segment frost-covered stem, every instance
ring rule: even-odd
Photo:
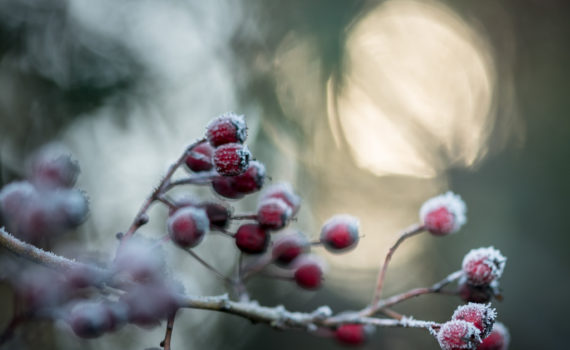
[[[121,244],[130,238],[140,226],[144,224],[141,218],[145,216],[152,203],[157,200],[165,192],[172,187],[170,180],[173,175],[179,167],[183,164],[188,153],[196,146],[206,139],[202,138],[193,142],[180,156],[169,168],[161,180],[159,184],[147,198],[133,220],[133,222],[127,231],[123,236],[121,240]]]
[[[385,258],[384,263],[381,268],[378,275],[377,284],[372,301],[370,305],[376,305],[380,299],[383,286],[388,266],[394,253],[401,243],[408,238],[409,238],[424,231],[424,226],[419,224],[415,224],[405,230],[400,234],[398,239],[394,245],[390,248]],[[371,313],[369,315],[373,314],[376,308],[372,307],[370,309]]]
[[[211,171],[194,174],[188,177],[173,181],[169,182],[165,187],[165,192],[177,186],[182,185],[209,185],[214,177],[215,178],[219,174],[215,170],[211,170]]]
[[[174,313],[168,317],[167,322],[165,333],[165,337],[163,341],[159,344],[165,349],[163,350],[171,350],[171,338],[172,336],[175,317],[175,313]]]
[[[164,204],[171,210],[176,210],[177,208],[176,204],[170,199],[166,196],[165,195],[161,195],[156,198],[156,200],[157,200]]]

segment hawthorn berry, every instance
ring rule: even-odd
[[[477,350],[507,350],[510,342],[510,335],[507,328],[500,322],[496,322],[493,327],[491,332],[482,342],[477,348]]]
[[[112,270],[113,274],[119,274],[123,277],[131,281],[142,284],[155,283],[161,280],[165,266],[165,261],[162,250],[152,244],[150,241],[144,240],[138,237],[134,237],[121,244],[117,252],[117,255],[113,263]]]
[[[295,267],[294,278],[297,285],[305,289],[313,290],[317,289],[321,286],[323,278],[323,269],[321,265],[317,260],[310,257],[306,257],[297,263]]]
[[[466,302],[482,303],[486,303],[490,301],[494,297],[495,293],[495,289],[492,285],[485,285],[475,286],[466,281],[464,281],[459,284],[459,295],[462,300]]]
[[[203,202],[198,204],[198,207],[204,209],[208,218],[209,223],[211,229],[225,229],[229,224],[232,212],[230,207],[224,204],[215,202]]]
[[[460,306],[456,309],[452,317],[452,320],[464,320],[471,323],[477,327],[481,334],[481,338],[485,338],[491,331],[496,317],[496,311],[488,305],[476,303],[469,303],[469,304]]]
[[[204,237],[210,224],[205,210],[200,208],[190,207],[186,207],[178,210],[168,218],[167,225],[169,234],[172,240],[181,247],[188,248],[194,247],[200,243]]]
[[[264,229],[258,224],[250,223],[252,224],[245,224],[240,226],[237,231],[235,235],[235,242],[237,247],[243,252],[250,254],[258,254],[262,253],[266,250],[269,243],[269,236],[265,229]]]
[[[258,207],[257,214],[257,219],[260,225],[264,228],[274,230],[278,230],[286,226],[291,217],[292,213],[291,209],[286,202],[278,198],[268,198],[261,201]]]
[[[301,232],[296,231],[294,232],[288,232],[280,234],[278,238],[274,242],[272,250],[272,256],[276,264],[283,266],[287,266],[297,258],[308,250],[309,244],[306,238]]]
[[[237,115],[233,113],[226,113],[215,119],[210,122],[207,127],[206,134],[207,139],[212,146],[217,147],[224,144],[231,143],[243,143],[247,137],[247,128],[244,116],[242,115]]]
[[[82,338],[96,338],[102,335],[107,331],[111,330],[113,324],[112,317],[107,308],[100,302],[78,302],[72,309],[67,320],[72,329],[76,335]]]
[[[250,194],[260,190],[264,184],[266,172],[265,167],[261,162],[255,161],[251,161],[246,171],[243,173],[232,178],[232,188],[238,192],[242,194]]]
[[[214,152],[214,148],[207,142],[202,142],[191,149],[185,159],[185,163],[189,169],[195,172],[207,171],[213,169],[212,157]]]
[[[324,244],[325,248],[330,251],[336,253],[348,250],[354,247],[357,243],[359,239],[359,223],[357,218],[349,215],[336,215],[329,219],[322,227],[320,237],[320,242]]]
[[[506,259],[500,252],[500,251],[491,247],[481,248],[471,250],[463,259],[462,269],[469,283],[476,286],[487,285],[501,277],[506,263]]]
[[[12,221],[18,216],[33,196],[36,195],[36,190],[30,182],[26,181],[20,181],[18,182],[13,182],[3,187],[0,192],[0,212],[5,220]]]
[[[41,148],[32,158],[29,168],[30,178],[33,183],[40,188],[59,188],[64,187],[69,188],[74,186],[80,170],[78,163],[73,159],[68,151],[62,145],[56,144],[50,144]]]
[[[424,225],[426,230],[432,234],[437,236],[441,236],[457,232],[466,222],[466,206],[460,196],[455,194],[452,192],[447,192],[447,193],[431,198],[423,204],[420,210],[420,220]]]
[[[290,184],[286,183],[278,183],[270,186],[264,191],[261,197],[261,201],[268,198],[278,198],[283,200],[291,208],[293,217],[297,213],[300,207],[301,201],[300,197],[295,193]]]
[[[361,324],[346,324],[338,327],[335,331],[334,335],[338,342],[344,345],[352,346],[356,346],[364,344],[367,335],[366,333],[365,326]]]
[[[148,285],[138,285],[128,291],[119,301],[125,303],[128,307],[128,319],[130,323],[145,327],[158,325],[160,320],[164,319],[174,312],[180,306],[173,290],[166,285],[160,284],[150,284]]]
[[[215,149],[213,157],[213,163],[216,170],[221,176],[235,176],[244,173],[248,167],[251,155],[247,147],[237,143],[228,143],[220,146]]]
[[[481,343],[480,330],[471,323],[463,320],[450,320],[452,321],[445,322],[438,331],[437,338],[440,345],[443,350],[475,349],[476,346]]]
[[[233,186],[233,177],[217,176],[212,179],[212,187],[214,191],[221,196],[225,198],[232,199],[239,199],[244,197],[244,194],[236,190]]]

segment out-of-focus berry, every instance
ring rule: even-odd
[[[291,208],[293,216],[296,215],[300,207],[301,202],[301,198],[296,194],[290,184],[286,183],[279,183],[268,186],[262,193],[260,201],[262,201],[268,198],[277,198],[281,199],[286,202],[289,207]]]
[[[51,144],[43,147],[33,156],[30,165],[30,178],[33,183],[40,188],[47,188],[72,187],[75,183],[80,170],[77,162],[71,158],[70,153],[62,145],[56,144]]]
[[[329,219],[323,226],[321,230],[320,240],[324,245],[327,250],[335,253],[342,252],[355,247],[359,239],[359,222],[355,217],[348,215],[336,215]]]
[[[20,181],[18,182],[13,182],[3,187],[0,192],[0,212],[5,220],[11,221],[23,210],[32,197],[36,195],[36,190],[31,183],[24,181]]]
[[[267,248],[269,241],[269,235],[260,225],[251,223],[253,224],[244,224],[239,227],[235,235],[235,239],[236,245],[241,251],[250,254],[259,254],[264,252]]]
[[[207,215],[211,229],[225,229],[229,224],[232,212],[230,207],[222,203],[212,202],[203,202],[199,204],[198,203],[198,207],[204,209]]]
[[[272,255],[275,262],[276,263],[282,266],[287,266],[293,262],[297,258],[309,249],[309,243],[302,233],[296,231],[294,232],[288,232],[280,234],[275,240],[272,250]]]
[[[477,350],[507,350],[510,342],[510,335],[507,328],[500,322],[496,322],[493,327],[491,332],[482,342],[477,348]]]
[[[344,345],[351,346],[358,346],[364,344],[366,340],[367,336],[365,326],[361,324],[346,324],[338,327],[335,331],[334,335],[338,342]]]
[[[495,295],[495,289],[492,285],[485,285],[475,286],[466,281],[464,281],[459,284],[459,295],[463,301],[467,302],[482,303],[486,303],[492,300]]]
[[[315,259],[311,257],[305,257],[297,262],[295,267],[294,278],[297,285],[305,289],[313,290],[317,289],[321,286],[323,278],[323,269],[321,263]]]
[[[480,331],[472,323],[461,320],[451,320],[442,325],[437,335],[438,342],[443,350],[475,349],[476,346],[481,343]]]
[[[250,194],[260,190],[264,184],[266,172],[263,164],[257,161],[250,161],[247,170],[243,173],[232,178],[232,187],[238,192],[245,194]]]
[[[239,199],[244,197],[244,194],[236,190],[233,186],[233,177],[217,176],[212,179],[212,187],[215,192],[221,196],[225,198],[232,199]]]
[[[258,207],[257,214],[257,220],[262,227],[272,230],[278,230],[286,226],[291,218],[292,212],[290,207],[286,203],[286,202],[278,198],[268,198],[261,201]]]
[[[173,290],[165,285],[159,284],[157,285],[152,284],[148,285],[139,285],[129,290],[127,294],[123,295],[120,301],[125,303],[128,307],[129,322],[145,327],[158,325],[161,320],[166,318],[175,311],[179,306],[176,296]]]
[[[215,147],[229,143],[243,143],[247,137],[247,128],[244,117],[243,115],[237,115],[233,113],[226,113],[211,121],[207,127],[206,136],[211,145]]]
[[[506,259],[500,252],[500,251],[491,247],[481,248],[471,250],[463,259],[462,268],[465,275],[469,283],[473,285],[487,285],[501,277],[506,263]]]
[[[99,302],[78,302],[72,309],[67,320],[72,329],[76,335],[82,338],[95,338],[101,336],[107,331],[111,330],[112,326],[112,321],[110,313],[103,303]]]
[[[195,172],[208,171],[213,168],[212,157],[214,152],[214,148],[207,142],[203,142],[193,147],[190,151],[186,157],[185,162],[189,169]]]
[[[138,283],[155,283],[161,280],[165,269],[165,260],[162,252],[159,247],[155,246],[150,242],[137,237],[129,239],[120,246],[112,268],[113,273],[119,274],[132,281]]]
[[[496,311],[488,305],[475,303],[469,303],[469,304],[460,306],[456,309],[452,317],[452,320],[462,320],[470,322],[478,328],[481,333],[481,338],[485,338],[491,331],[496,317]]]
[[[466,206],[460,196],[448,191],[447,193],[441,195],[430,199],[423,204],[420,210],[420,220],[425,226],[426,230],[435,235],[440,236],[457,232],[466,222]]]
[[[56,306],[65,301],[68,296],[70,291],[66,288],[64,278],[60,275],[46,268],[40,267],[32,267],[22,270],[13,280],[16,295],[23,303],[27,309],[34,311],[39,311],[43,309]]]
[[[190,207],[186,207],[178,210],[168,218],[167,224],[169,235],[174,242],[184,248],[190,248],[194,247],[200,243],[204,237],[210,225],[207,215],[204,209]]]
[[[213,158],[213,162],[216,170],[221,176],[235,176],[244,173],[248,168],[251,155],[247,147],[237,143],[231,143],[222,145],[215,149]]]

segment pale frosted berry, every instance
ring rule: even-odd
[[[212,179],[212,187],[214,191],[219,195],[225,198],[232,199],[239,199],[244,197],[244,194],[236,190],[233,186],[233,177],[217,176]]]
[[[276,263],[282,266],[287,266],[297,258],[309,249],[309,243],[306,237],[300,231],[289,231],[281,234],[275,239],[272,250],[272,256],[275,262]]]
[[[266,188],[261,197],[261,201],[268,198],[277,198],[281,199],[287,203],[292,211],[292,215],[296,215],[300,207],[301,201],[300,197],[296,194],[290,184],[286,183],[277,183],[279,184],[274,184]]]
[[[268,198],[261,201],[258,207],[257,214],[257,219],[260,225],[264,228],[274,230],[278,230],[286,226],[291,217],[292,213],[291,209],[286,202],[278,198]]]
[[[264,229],[257,224],[245,224],[240,226],[237,231],[235,235],[235,242],[237,247],[243,252],[250,254],[259,254],[264,252],[267,248],[269,241],[269,236],[265,229]]]
[[[235,176],[244,173],[248,167],[251,155],[248,149],[240,144],[235,143],[223,144],[214,150],[213,162],[216,170],[221,176]]]
[[[431,198],[423,204],[420,210],[420,220],[428,231],[433,234],[438,236],[445,235],[457,232],[466,222],[466,206],[460,196],[455,194],[452,192],[447,192],[447,193]]]
[[[510,335],[507,328],[500,322],[496,322],[493,327],[491,332],[482,342],[477,348],[477,350],[507,350],[510,342]]]
[[[68,298],[70,290],[66,288],[64,277],[49,269],[41,267],[31,267],[22,270],[15,276],[13,282],[15,289],[15,293],[25,306],[30,310],[37,311],[44,308],[49,308],[58,305]]]
[[[247,170],[243,173],[232,178],[232,187],[238,192],[245,194],[250,194],[260,190],[264,183],[266,174],[265,167],[263,164],[257,161],[250,161]]]
[[[323,271],[322,264],[318,261],[312,257],[305,257],[295,263],[295,267],[294,278],[297,285],[305,289],[313,290],[318,288],[321,286],[323,278]]]
[[[63,146],[59,144],[50,144],[41,148],[32,158],[30,165],[30,180],[37,186],[43,188],[72,187],[75,183],[80,170],[77,162],[71,158],[69,151]]]
[[[112,272],[115,274],[119,274],[124,278],[137,283],[154,283],[162,279],[165,268],[165,261],[162,250],[157,247],[149,241],[136,237],[129,239],[120,245],[114,263],[113,261]]]
[[[78,302],[72,309],[67,320],[72,329],[76,335],[82,338],[95,338],[101,336],[107,331],[111,330],[113,323],[112,317],[107,308],[100,302]]]
[[[336,253],[348,250],[355,247],[359,239],[359,222],[355,217],[348,215],[336,215],[329,219],[322,227],[320,237],[320,242],[324,244],[325,248],[330,251]]]
[[[338,342],[344,345],[351,346],[357,346],[361,345],[365,343],[367,337],[367,333],[364,325],[360,324],[346,324],[338,327],[335,331],[334,335]]]
[[[73,228],[77,227],[85,221],[89,212],[88,205],[88,201],[85,195],[82,191],[75,189],[64,189],[60,190],[54,191],[51,200],[56,207],[57,214],[61,216],[61,223],[67,228]]]
[[[198,204],[198,207],[204,209],[208,218],[209,223],[211,229],[223,229],[227,227],[230,221],[232,211],[230,207],[222,203],[212,202],[203,202]]]
[[[178,210],[172,215],[169,217],[167,222],[168,232],[172,240],[181,247],[188,248],[194,247],[200,243],[206,234],[210,224],[206,213],[204,209],[192,207],[186,207]]]
[[[470,322],[478,328],[481,333],[481,338],[485,338],[491,331],[496,317],[496,311],[488,305],[476,303],[469,303],[469,304],[460,306],[456,309],[452,317],[452,320],[462,320]]]
[[[13,182],[3,187],[0,193],[0,212],[5,220],[11,221],[19,214],[34,195],[36,195],[36,191],[33,185],[26,181],[20,181],[18,182]]]
[[[161,284],[152,284],[148,285],[138,285],[128,291],[120,300],[128,306],[128,316],[129,322],[141,326],[151,326],[158,325],[160,320],[164,319],[174,312],[175,312],[179,305],[175,292],[169,286]]]
[[[185,159],[185,163],[189,169],[195,172],[207,171],[213,169],[212,157],[214,152],[214,148],[210,144],[206,142],[202,142],[191,149]]]
[[[506,259],[500,252],[500,251],[491,247],[481,248],[471,250],[463,259],[462,268],[465,275],[469,283],[473,285],[486,285],[501,277],[506,263]]]
[[[247,128],[244,117],[243,115],[237,115],[233,113],[226,113],[211,121],[207,127],[206,136],[211,145],[215,147],[229,143],[243,143],[247,137]]]
[[[437,337],[439,343],[442,349],[446,350],[475,349],[476,346],[481,343],[480,331],[472,323],[461,320],[452,320],[443,324],[438,332]]]

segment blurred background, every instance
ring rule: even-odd
[[[562,0],[448,1],[393,0],[228,1],[1,0],[0,5],[0,184],[23,177],[26,156],[45,143],[57,140],[69,147],[81,163],[79,186],[89,194],[91,215],[80,231],[61,237],[55,250],[67,251],[72,244],[108,259],[116,244],[114,233],[127,227],[144,197],[187,143],[200,136],[209,120],[227,110],[245,114],[249,129],[248,145],[256,158],[266,164],[271,181],[290,181],[304,197],[296,227],[316,236],[323,221],[337,212],[359,216],[364,237],[356,250],[337,256],[315,249],[329,264],[325,287],[317,292],[304,292],[285,282],[261,279],[250,284],[253,297],[263,303],[308,311],[326,303],[336,311],[361,308],[370,300],[380,262],[399,230],[417,221],[419,207],[426,198],[450,189],[461,195],[468,205],[468,223],[457,235],[440,239],[426,234],[405,243],[395,256],[387,277],[387,294],[431,284],[459,268],[463,255],[472,248],[493,245],[509,258],[501,284],[505,300],[494,303],[500,319],[512,331],[511,349],[560,349],[566,345],[564,320],[570,309],[566,293],[570,288],[565,212],[569,194],[570,114],[570,67],[570,3]],[[334,341],[299,332],[281,332],[230,316],[198,311],[184,311],[176,319],[174,349],[263,349],[337,349]],[[8,348],[83,349],[142,349],[157,345],[163,334],[162,327],[149,331],[130,326],[120,332],[91,341],[76,340],[64,323],[26,325]],[[392,329],[377,331],[364,349],[439,349],[429,333],[420,330]],[[169,258],[190,294],[219,294],[224,290],[213,277],[170,247]],[[426,296],[395,307],[396,311],[422,319],[446,321],[460,301],[457,297]],[[212,237],[197,249],[213,263],[229,272],[237,256],[230,242]],[[144,234],[155,238],[163,234],[166,211],[158,209]],[[1,285],[0,327],[8,322],[11,310],[9,288]],[[233,204],[245,211],[256,207],[254,198]],[[213,196],[202,188],[197,195]]]

